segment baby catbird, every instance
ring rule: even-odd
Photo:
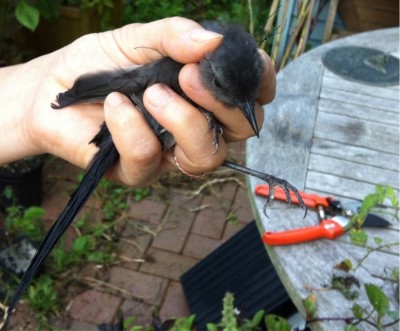
[[[261,77],[264,68],[263,61],[257,49],[257,45],[253,38],[249,35],[238,25],[222,25],[215,23],[207,23],[204,28],[218,32],[224,36],[220,45],[215,51],[205,56],[200,63],[200,73],[202,81],[205,87],[210,90],[215,98],[230,108],[238,107],[247,119],[257,136],[259,132],[255,116],[255,101],[258,95]],[[127,72],[121,70],[85,75],[78,78],[71,89],[57,96],[57,102],[52,104],[52,108],[61,108],[74,104],[103,101],[110,92],[117,91],[129,96],[141,112],[160,141],[164,150],[173,146],[174,140],[171,134],[155,121],[142,104],[142,99],[145,89],[155,83],[162,83],[168,86],[194,104],[191,100],[185,96],[178,82],[178,75],[183,65],[167,57],[155,62],[139,67]],[[38,270],[63,233],[65,232],[98,184],[105,172],[117,162],[119,155],[107,127],[103,124],[99,132],[91,142],[98,146],[98,151],[93,157],[79,186],[62,212],[49,231],[40,245],[10,303],[7,314],[11,313]],[[271,188],[268,201],[272,201],[274,197],[273,187],[278,185],[283,187],[287,194],[287,201],[291,202],[289,190],[293,191],[301,203],[302,200],[296,189],[286,181],[245,167],[225,160],[222,166],[250,175],[255,176],[267,182]],[[214,131],[214,142],[218,149],[218,135],[220,131],[220,125],[210,113],[196,105],[200,110],[206,114]],[[303,202],[301,206],[305,208]]]

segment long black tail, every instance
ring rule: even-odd
[[[46,235],[33,258],[18,287],[10,302],[5,319],[12,313],[24,292],[27,288],[44,261],[58,241],[73,221],[76,216],[97,186],[99,182],[107,170],[118,160],[119,156],[118,152],[112,140],[110,135],[99,144],[99,150],[95,155],[90,164],[82,180],[77,189],[71,197],[67,205]]]

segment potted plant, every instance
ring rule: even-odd
[[[24,207],[35,206],[41,205],[42,199],[42,170],[44,163],[44,156],[35,156],[24,158],[24,159],[0,166],[0,208],[3,210],[12,205],[20,205]]]

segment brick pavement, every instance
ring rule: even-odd
[[[129,219],[121,229],[121,238],[117,245],[117,255],[122,258],[121,263],[107,268],[101,278],[108,286],[95,285],[90,287],[65,289],[73,294],[70,301],[65,307],[66,313],[62,319],[53,321],[54,325],[71,330],[97,330],[96,324],[114,322],[120,308],[124,312],[126,317],[135,316],[137,323],[150,324],[152,311],[157,308],[161,320],[190,315],[179,279],[181,275],[219,246],[253,219],[251,213],[246,190],[233,180],[222,184],[213,185],[214,195],[203,193],[189,200],[186,192],[173,190],[167,194],[156,189],[149,197],[139,202],[131,202],[128,214]],[[47,210],[47,219],[54,219],[64,206],[73,186],[70,181],[75,181],[77,169],[58,160],[45,169],[45,187],[46,195],[42,206]],[[235,144],[231,150],[231,159],[240,160],[244,158],[244,144]],[[29,314],[17,312],[14,324],[18,323],[20,327],[14,327],[13,331],[22,328],[27,331],[27,321],[21,322]],[[89,265],[81,271],[83,276],[96,277],[96,266]],[[237,223],[227,221],[228,215],[237,217]],[[91,204],[96,206],[96,200],[90,199]],[[143,229],[148,231],[137,230],[137,223]]]

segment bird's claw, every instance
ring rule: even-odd
[[[213,143],[215,147],[215,151],[214,154],[218,152],[219,148],[219,138],[223,133],[223,128],[215,117],[213,113],[206,110],[202,108],[199,108],[206,118],[208,123],[208,132],[212,131],[213,135]]]
[[[267,211],[267,208],[271,207],[273,203],[275,197],[275,193],[274,186],[281,186],[284,191],[286,196],[286,200],[290,208],[294,204],[291,196],[290,191],[292,191],[298,200],[298,204],[304,211],[303,219],[305,219],[307,214],[307,208],[299,192],[296,187],[295,187],[287,181],[273,176],[269,176],[265,180],[269,187],[269,193],[265,203],[263,207],[263,212],[266,217],[269,218]]]

